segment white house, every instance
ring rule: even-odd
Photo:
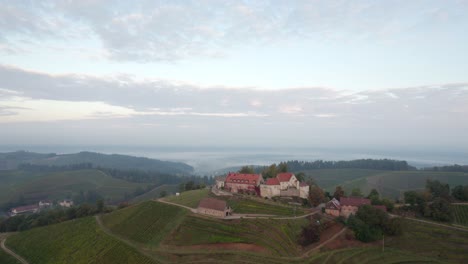
[[[59,205],[63,207],[72,207],[74,204],[72,200],[65,199],[65,200],[59,202]]]
[[[226,177],[216,177],[215,181],[216,183],[216,188],[219,189],[220,189],[224,188],[226,179]]]
[[[261,196],[270,198],[277,196],[300,197],[306,199],[309,194],[309,186],[305,183],[299,181],[293,173],[280,173],[274,178],[267,179],[266,183],[261,185],[260,188]]]

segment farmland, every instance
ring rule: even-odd
[[[257,219],[246,219],[225,221],[217,219],[197,217],[189,215],[184,219],[180,225],[163,243],[168,245],[177,246],[189,246],[206,244],[225,243],[235,243],[254,244],[261,247],[278,256],[294,256],[300,253],[300,248],[297,244],[297,239],[302,227],[307,223],[307,219],[285,220]]]
[[[454,223],[456,224],[468,226],[468,205],[452,205],[452,209],[454,217]]]
[[[304,214],[304,210],[300,206],[295,209],[293,207],[271,202],[270,203],[262,202],[256,200],[250,199],[242,199],[230,198],[228,201],[229,206],[233,209],[234,213],[245,214],[262,214],[284,216],[291,216]]]
[[[113,233],[139,243],[147,245],[148,244],[153,246],[158,244],[169,232],[177,226],[187,211],[187,210],[174,206],[152,201],[148,201],[143,203],[116,211],[110,214],[105,215],[101,218],[105,226],[113,232]]]
[[[155,188],[143,194],[133,198],[130,202],[132,203],[136,203],[149,200],[154,199],[160,198],[160,194],[165,191],[167,195],[175,194],[179,190],[179,186],[177,185],[163,185]]]
[[[206,197],[210,194],[210,190],[208,189],[200,189],[198,190],[194,190],[183,192],[178,196],[172,196],[165,198],[167,201],[175,203],[193,208],[197,208],[198,204],[199,204],[200,200]]]
[[[44,263],[140,263],[148,264],[156,262],[123,243],[105,234],[97,225],[94,218],[89,217],[76,220],[70,221],[59,224],[34,229],[22,232],[18,234],[10,236],[7,241],[7,246],[13,250],[31,263],[39,264]]]
[[[43,173],[36,173],[21,171],[4,171],[0,172],[0,204],[7,202],[11,199],[15,199],[21,194],[27,202],[36,202],[41,199],[61,199],[75,195],[82,191],[94,190],[107,199],[116,200],[123,199],[126,193],[131,193],[138,187],[146,187],[145,184],[129,182],[113,178],[98,170],[90,169],[92,170],[83,170]]]

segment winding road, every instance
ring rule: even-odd
[[[22,263],[25,264],[30,264],[27,261],[20,256],[15,253],[6,247],[5,244],[7,238],[6,237],[1,240],[1,248],[8,254],[12,256]]]

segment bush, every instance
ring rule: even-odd
[[[314,223],[312,223],[307,226],[303,227],[298,243],[304,247],[309,245],[320,240],[321,229],[320,226]]]

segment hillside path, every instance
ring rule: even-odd
[[[139,252],[140,253],[148,257],[152,260],[156,262],[159,262],[150,254],[143,249],[139,247],[136,243],[134,243],[131,241],[121,237],[120,236],[115,234],[105,226],[104,225],[101,220],[99,216],[100,215],[95,215],[95,218],[97,223],[101,230],[102,230],[108,235],[116,239],[133,248]]]
[[[5,246],[6,238],[3,238],[1,242],[1,248],[8,254],[12,256],[22,263],[25,264],[30,264],[27,261],[20,256],[15,253],[9,249]]]
[[[304,258],[308,257],[310,253],[321,248],[322,247],[335,239],[346,231],[347,229],[348,228],[344,227],[342,229],[330,238],[329,239],[325,241],[313,248],[304,253],[301,257]]]
[[[172,205],[181,207],[189,210],[193,213],[198,213],[196,209],[182,205],[179,204],[166,201],[161,198],[159,199],[156,200],[156,201]]]
[[[468,229],[466,228],[459,227],[447,225],[446,224],[442,224],[429,221],[418,219],[410,217],[406,217],[403,219],[406,219],[419,222],[426,223],[428,224],[440,226],[457,230],[468,232]],[[402,217],[397,215],[391,214],[389,215],[392,217],[398,217],[402,218]]]

